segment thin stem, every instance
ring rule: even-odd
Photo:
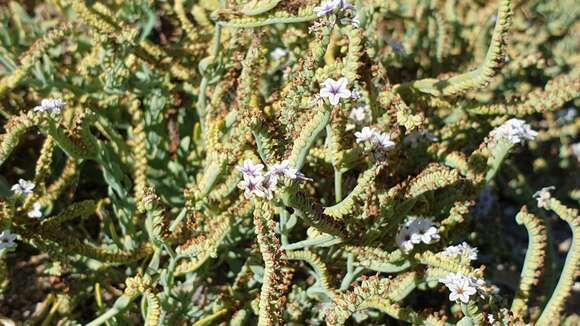
[[[335,167],[334,176],[335,197],[335,202],[338,203],[342,201],[343,197],[343,192],[342,188],[343,182],[342,183],[343,172]]]

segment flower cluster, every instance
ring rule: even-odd
[[[455,273],[450,273],[445,277],[438,280],[442,283],[450,290],[449,300],[453,301],[457,301],[459,300],[464,303],[468,303],[471,296],[477,293],[479,293],[482,298],[485,293],[485,291],[483,287],[486,283],[482,280],[471,276],[467,276],[462,273],[459,272]]]
[[[369,143],[373,148],[377,148],[382,150],[386,150],[390,149],[395,146],[395,143],[390,139],[390,135],[386,133],[380,133],[377,129],[370,127],[363,127],[360,132],[355,132],[356,142],[359,143]]]
[[[404,224],[402,228],[399,231],[396,237],[396,242],[400,249],[405,252],[409,252],[413,249],[414,245],[422,242],[426,244],[431,244],[440,240],[440,236],[437,229],[434,225],[431,219],[419,217],[410,220]]]
[[[61,111],[64,107],[66,103],[62,100],[62,99],[59,98],[55,99],[44,99],[42,100],[40,105],[35,107],[33,110],[36,112],[49,112],[55,114],[60,114]]]
[[[490,135],[496,139],[505,139],[513,144],[521,143],[526,140],[532,140],[536,137],[538,133],[531,129],[530,125],[524,121],[519,119],[512,118],[503,124],[492,131]]]
[[[478,249],[470,246],[470,245],[465,242],[462,243],[454,246],[449,246],[444,250],[443,255],[449,257],[463,256],[471,260],[477,260],[478,256]]]
[[[545,187],[536,192],[533,196],[537,201],[537,203],[538,207],[548,209],[549,203],[551,196],[550,191],[554,190],[556,188],[553,186],[548,186],[550,187]]]
[[[356,8],[346,0],[329,0],[316,7],[315,6],[314,11],[317,15],[319,17],[329,14],[335,11],[336,10],[353,10]]]
[[[0,233],[0,250],[5,249],[10,249],[16,246],[17,245],[13,242],[15,241],[17,236],[16,235],[11,233],[9,230],[5,230]]]
[[[34,182],[22,179],[19,179],[18,182],[11,187],[12,192],[17,195],[22,195],[27,196],[32,193],[35,187],[35,186]]]
[[[284,177],[293,180],[312,180],[307,178],[295,168],[291,166],[288,160],[285,160],[280,163],[275,164],[271,166],[269,171],[265,174],[262,173],[264,166],[263,164],[255,164],[250,160],[245,160],[243,165],[236,167],[242,173],[243,179],[238,185],[239,188],[244,190],[244,194],[246,198],[254,196],[271,200],[278,184],[279,178]]]
[[[324,87],[320,89],[320,94],[319,92],[320,97],[325,98],[325,97],[329,99],[330,104],[334,105],[338,104],[341,98],[350,98],[352,94],[348,87],[348,80],[344,77],[339,78],[341,79],[335,80],[330,78],[326,79],[324,83]]]

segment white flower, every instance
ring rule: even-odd
[[[277,61],[281,59],[287,55],[288,54],[288,50],[278,47],[277,47],[270,53],[270,57],[274,60]]]
[[[534,193],[533,198],[536,198],[538,207],[548,209],[549,203],[551,196],[550,191],[554,190],[556,188],[553,186],[548,186],[550,187],[545,187]]]
[[[26,196],[33,192],[34,187],[35,189],[35,185],[33,182],[22,179],[19,179],[17,184],[14,184],[11,188],[11,189],[15,194],[20,195],[22,195],[21,194]]]
[[[388,150],[395,146],[395,143],[390,139],[390,135],[386,133],[380,133],[374,128],[367,127],[363,127],[363,129],[359,132],[355,132],[356,142],[360,143],[369,141],[372,146],[377,149],[384,150]]]
[[[296,172],[298,171],[290,166],[290,162],[288,160],[284,160],[284,161],[275,164],[271,166],[269,172],[267,173],[275,176],[280,177],[286,176],[292,179],[296,178]]]
[[[9,249],[13,248],[17,245],[13,242],[15,241],[17,236],[16,235],[11,233],[9,230],[5,230],[0,233],[0,250],[8,248]]]
[[[470,259],[471,260],[477,260],[478,256],[478,250],[476,247],[472,247],[468,244],[466,242],[462,242],[458,247],[459,247],[460,254]]]
[[[495,322],[496,321],[494,316],[492,314],[488,314],[487,317],[488,323],[491,325],[493,325]]]
[[[371,140],[376,135],[377,131],[375,128],[367,127],[363,127],[363,129],[359,132],[355,132],[356,142],[359,143],[364,142],[368,140]]]
[[[532,140],[536,137],[538,133],[531,128],[525,121],[518,119],[512,118],[500,126],[495,129],[489,134],[497,140],[501,138],[505,139],[513,144],[521,143],[526,140]]]
[[[299,171],[295,168],[291,166],[289,160],[285,160],[281,162],[273,165],[272,165],[267,175],[272,175],[278,177],[286,177],[292,180],[313,180],[306,177]]]
[[[395,143],[390,139],[390,135],[385,133],[381,133],[379,134],[375,134],[372,140],[373,144],[378,147],[378,148],[383,150],[387,150],[395,146]]]
[[[455,273],[450,273],[445,277],[439,280],[442,283],[450,290],[449,300],[454,301],[460,300],[464,303],[468,303],[470,296],[475,294],[478,292],[478,288],[482,286],[485,283],[483,281],[470,276],[466,276],[459,272]]]
[[[355,121],[356,122],[362,122],[366,121],[370,119],[370,111],[368,105],[361,105],[352,109],[349,118]]]
[[[487,292],[485,288],[484,289],[485,284],[486,284],[484,280],[476,278],[472,276],[468,276],[467,278],[469,282],[470,286],[474,287],[481,298],[484,299]]]
[[[402,251],[407,253],[413,249],[414,245],[412,241],[412,236],[414,232],[414,228],[413,230],[410,225],[406,224],[399,230],[395,240],[397,244],[397,245]]]
[[[418,244],[422,242],[426,244],[431,244],[440,240],[440,237],[437,229],[434,225],[431,219],[423,218],[417,218],[413,220],[412,219],[411,224],[414,230],[414,232],[411,237],[411,241],[415,244]]]
[[[330,0],[314,8],[314,11],[317,15],[319,17],[326,15],[332,12],[336,9],[342,6],[342,1],[340,0]]]
[[[455,246],[449,246],[444,250],[443,255],[449,257],[454,257],[462,255],[471,260],[476,260],[478,256],[478,249],[470,246],[470,245],[465,242]]]
[[[460,280],[460,281],[448,285],[450,292],[449,296],[449,300],[454,301],[460,300],[464,303],[468,303],[470,296],[476,293],[478,291],[474,287],[473,288],[468,280]]]
[[[328,97],[329,101],[332,105],[337,105],[341,98],[350,98],[352,92],[347,88],[348,80],[344,77],[342,77],[336,81],[332,79],[327,79],[324,83],[324,87],[320,91],[320,97]]]
[[[264,167],[264,165],[260,164],[254,164],[251,160],[247,159],[248,160],[245,160],[242,166],[238,166],[237,169],[242,173],[244,177],[254,177],[261,176],[263,172],[261,172]]]
[[[253,195],[256,195],[258,197],[264,197],[267,195],[264,191],[262,183],[264,180],[264,176],[244,176],[244,179],[237,185],[240,189],[244,190],[244,194],[245,198],[249,198]]]
[[[66,104],[62,99],[58,98],[56,99],[43,99],[41,102],[40,106],[36,106],[33,110],[33,111],[38,112],[48,112],[56,114],[59,114]]]
[[[413,249],[414,245],[422,242],[426,244],[431,244],[440,240],[437,228],[432,223],[431,219],[423,218],[415,218],[406,222],[400,230],[396,237],[396,242],[400,249],[406,252],[408,252]]]
[[[353,10],[356,8],[346,0],[330,0],[314,8],[314,12],[316,13],[318,17],[323,16],[332,12],[336,9],[347,10]]]
[[[40,218],[42,217],[42,213],[41,209],[42,207],[40,203],[37,202],[33,204],[33,206],[32,210],[28,211],[27,215],[31,218]]]
[[[446,285],[449,284],[454,283],[464,278],[464,276],[461,272],[454,273],[453,272],[448,274],[443,278],[439,279],[439,283],[440,282]]]
[[[576,143],[571,146],[572,152],[572,153],[580,163],[580,142],[579,142],[577,143]]]

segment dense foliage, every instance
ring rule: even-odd
[[[30,0],[1,2],[0,9],[0,112],[3,129],[0,141],[0,313],[4,319],[42,325],[274,325],[411,324],[442,325],[577,324],[580,320],[579,308],[568,305],[580,263],[580,234],[578,170],[580,155],[578,107],[580,91],[580,7],[576,1],[506,0],[325,0]],[[514,221],[528,232],[527,250],[513,250]],[[555,231],[572,234],[565,260],[555,249]],[[503,282],[497,273],[511,263],[520,275],[518,282]]]

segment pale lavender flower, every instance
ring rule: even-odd
[[[28,181],[23,179],[19,179],[17,183],[12,186],[11,189],[14,193],[18,195],[22,195],[26,196],[32,193],[34,188],[35,188],[35,184],[31,181]]]
[[[59,114],[66,104],[62,99],[58,98],[56,99],[43,99],[41,102],[40,106],[36,106],[33,110],[33,111],[38,112],[48,112],[56,114]]]
[[[244,190],[244,194],[245,198],[251,198],[253,194],[258,197],[265,197],[266,195],[264,191],[262,183],[264,180],[264,176],[244,176],[244,179],[237,185],[240,189]]]
[[[341,98],[350,98],[352,92],[347,88],[348,80],[344,77],[342,77],[336,81],[332,79],[327,79],[324,83],[324,87],[320,91],[320,97],[327,97],[332,105],[337,105]]]
[[[277,177],[286,177],[292,180],[313,180],[305,177],[299,170],[291,166],[289,160],[285,160],[281,162],[273,165],[272,165],[268,173],[273,175]]]
[[[330,0],[314,8],[314,11],[318,17],[320,17],[328,14],[332,12],[336,9],[341,7],[342,5],[342,1],[340,0]]]
[[[264,197],[269,200],[273,200],[273,195],[277,188],[277,185],[278,179],[275,175],[271,174],[267,174],[259,187],[264,194]]]
[[[434,225],[431,219],[419,217],[411,221],[411,225],[413,226],[414,232],[411,236],[411,240],[414,244],[418,244],[422,242],[426,244],[431,244],[440,240],[440,236],[437,229]]]
[[[0,250],[5,249],[10,249],[15,247],[17,245],[13,242],[16,240],[17,236],[16,234],[12,234],[9,230],[5,230],[0,233]]]
[[[387,150],[395,146],[395,143],[390,139],[390,135],[385,133],[375,133],[374,137],[372,139],[373,144],[377,147],[382,150]]]
[[[248,160],[245,160],[242,166],[238,166],[237,169],[242,173],[244,177],[254,177],[261,176],[264,165],[262,164],[254,164],[251,160],[247,159]]]

